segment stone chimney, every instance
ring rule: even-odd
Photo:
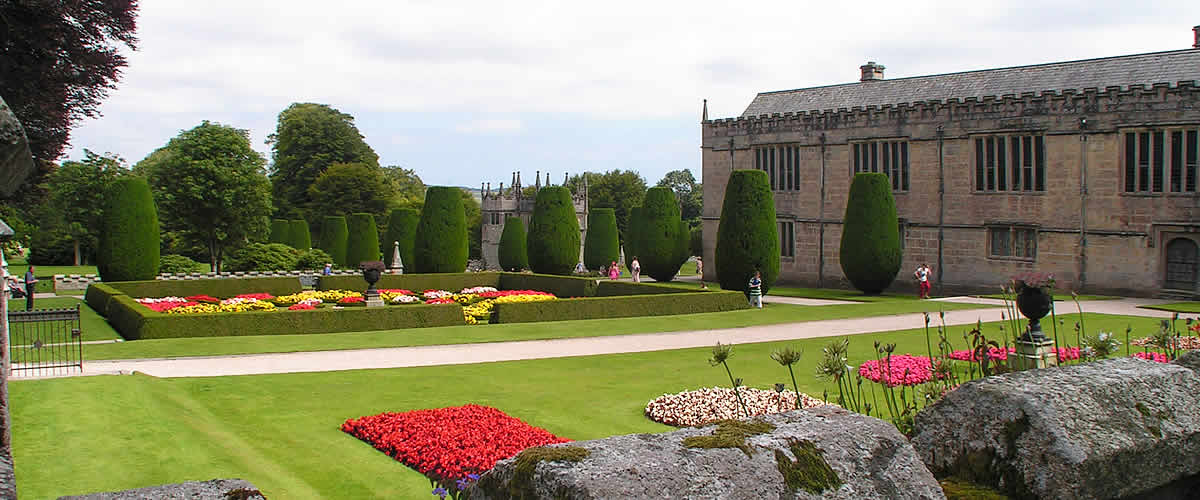
[[[868,61],[866,65],[860,66],[861,74],[860,82],[884,80],[884,71],[885,67],[876,63],[873,61]]]
[[[1200,48],[1200,25],[1193,27],[1194,37],[1194,41],[1193,48]]]

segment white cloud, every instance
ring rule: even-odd
[[[467,134],[506,134],[520,132],[523,127],[522,121],[515,119],[480,119],[460,124],[454,128],[457,132]]]

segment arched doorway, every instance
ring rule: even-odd
[[[1169,242],[1166,248],[1166,271],[1164,287],[1168,289],[1193,290],[1197,289],[1197,271],[1198,249],[1197,244],[1189,238],[1176,238]]]

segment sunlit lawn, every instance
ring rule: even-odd
[[[1141,306],[1143,308],[1177,312],[1184,313],[1200,313],[1200,302],[1194,301],[1188,301],[1186,302],[1180,302]]]
[[[451,366],[298,374],[176,379],[157,379],[145,376],[116,376],[10,382],[12,432],[17,481],[22,497],[32,499],[222,477],[242,477],[254,483],[271,498],[429,498],[429,484],[424,477],[338,430],[344,419],[383,412],[477,403],[491,406],[564,437],[587,440],[618,434],[671,430],[642,416],[646,401],[663,394],[729,383],[723,370],[708,366],[709,349],[696,349]],[[797,341],[736,345],[729,367],[750,386],[764,388],[787,379],[787,371],[769,359],[770,351],[788,344],[804,350],[804,357],[794,368],[802,391],[819,397],[825,389],[836,395],[836,387],[814,377],[822,346],[832,339],[810,339]],[[856,365],[875,356],[873,342],[897,343],[896,353],[924,354],[927,350],[923,329],[855,335],[850,343],[849,364]],[[1144,335],[1157,329],[1158,319],[1087,314],[1088,329],[1124,332],[1127,325]],[[964,327],[950,327],[948,337],[956,349],[965,349]],[[1001,335],[997,323],[987,323],[983,330],[993,337]],[[1066,324],[1073,324],[1075,315],[1063,315]]]

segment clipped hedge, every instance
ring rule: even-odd
[[[303,290],[298,277],[263,277],[255,278],[203,279],[197,280],[153,280],[103,283],[90,285],[88,291],[89,297],[93,288],[98,288],[97,294],[105,292],[110,288],[118,292],[135,298],[176,296],[181,297],[203,294],[224,298],[246,293],[267,293],[278,296],[297,293]],[[93,304],[89,298],[89,304],[97,311],[105,310]]]
[[[894,282],[901,265],[902,253],[899,237],[897,210],[891,190],[891,183],[886,175],[878,173],[857,173],[854,178],[849,191],[840,248],[841,266],[846,277],[859,291],[871,295],[880,293]]]
[[[109,189],[99,230],[100,239],[96,257],[98,273],[104,281],[120,281],[150,279],[158,274],[160,255],[160,234],[156,207],[146,178],[132,176],[116,180]]]
[[[460,273],[465,270],[469,254],[466,217],[463,201],[463,191],[456,187],[432,186],[427,189],[426,197],[419,222],[416,228],[413,257],[413,271],[420,273]]]
[[[600,297],[625,296],[655,294],[667,294],[690,293],[695,292],[696,289],[683,286],[667,284],[649,283],[644,282],[640,283],[607,280],[603,280],[598,286],[595,296]]]
[[[361,262],[380,261],[380,257],[378,232],[373,215],[368,213],[354,213],[347,217],[348,234],[345,266],[349,268],[358,268]]]
[[[346,259],[348,231],[345,217],[339,216],[326,216],[323,220],[321,234],[321,239],[320,248],[323,250],[331,257],[333,264],[340,267],[346,267]]]
[[[289,221],[284,219],[273,219],[271,225],[268,243],[278,243],[288,245],[290,246],[292,241],[291,232],[291,226]]]
[[[584,248],[584,263],[588,270],[597,270],[620,260],[620,245],[614,208],[593,208],[589,213]]]
[[[715,263],[719,283],[723,290],[738,290],[748,293],[748,284],[756,269],[762,273],[762,291],[765,295],[780,273],[780,247],[774,201],[766,172],[759,170],[733,170],[727,185],[717,235],[715,254]]]
[[[495,303],[492,323],[514,323],[612,318],[700,313],[745,309],[749,307],[744,295],[738,292],[719,291],[670,294],[653,294],[619,297],[597,297],[521,303]]]
[[[394,243],[398,242],[401,264],[408,270],[413,269],[413,254],[416,229],[420,219],[420,214],[416,209],[402,208],[392,210],[388,220],[388,226],[385,236],[385,240],[380,243],[385,262],[390,269],[393,263]]]
[[[506,273],[500,273],[498,289],[507,290],[537,290],[551,293],[560,298],[581,297],[594,297],[598,286],[599,279],[592,277],[581,277],[523,273]]]
[[[560,275],[571,275],[580,259],[580,230],[570,190],[563,186],[548,186],[539,190],[537,196],[526,240],[526,245],[530,269],[536,273]]]
[[[104,315],[110,301],[113,296],[125,294],[123,292],[105,283],[91,283],[88,287],[85,293],[85,301],[93,310],[102,315]]]
[[[454,304],[345,308],[338,311],[328,307],[314,310],[298,311],[276,311],[206,314],[171,314],[157,313],[135,302],[127,296],[116,296],[109,308],[109,320],[127,340],[178,338],[201,336],[210,337],[256,335],[308,334],[386,330],[460,325],[464,324],[462,307]]]
[[[503,270],[515,272],[530,268],[526,243],[526,233],[523,221],[518,217],[508,217],[505,221],[504,228],[498,246],[498,263]]]
[[[474,273],[404,274],[400,275],[384,274],[376,284],[376,289],[406,289],[417,292],[429,289],[442,289],[457,292],[465,288],[479,286],[488,286],[500,288],[500,273],[492,272]],[[365,290],[367,285],[361,274],[352,276],[320,276],[317,286],[317,290]]]
[[[290,241],[285,243],[298,250],[306,250],[312,247],[311,235],[307,221],[302,219],[289,221],[289,235]]]

